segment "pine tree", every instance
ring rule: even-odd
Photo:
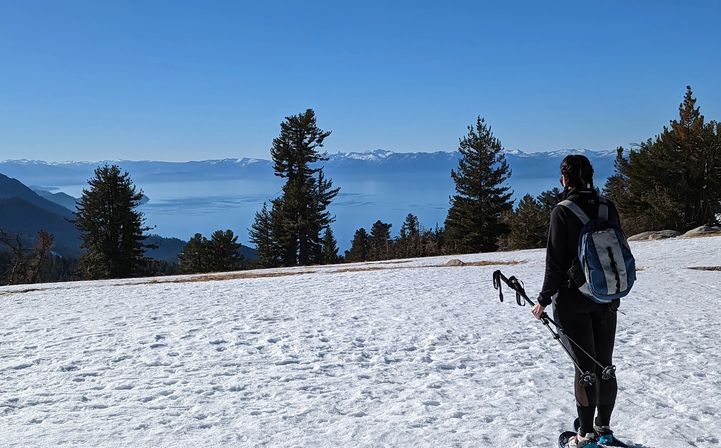
[[[270,268],[279,266],[281,261],[282,254],[281,237],[277,234],[282,231],[280,208],[280,200],[273,201],[273,209],[269,211],[265,202],[262,209],[255,214],[255,220],[249,232],[249,240],[256,246],[257,258],[256,264],[262,267]]]
[[[418,257],[422,256],[421,233],[420,223],[417,217],[411,213],[409,213],[401,227],[397,241],[394,245],[396,248],[396,257],[405,258]]]
[[[545,247],[548,229],[549,214],[545,213],[540,203],[529,194],[526,194],[521,200],[516,210],[511,213],[510,224],[510,233],[508,236],[508,245],[510,250],[518,250]]]
[[[206,248],[207,244],[207,239],[197,232],[188,242],[179,256],[179,266],[180,272],[184,274],[203,273],[210,271],[208,256]]]
[[[511,172],[506,161],[500,141],[494,137],[489,126],[479,117],[474,126],[469,126],[467,135],[460,140],[459,147],[461,157],[457,171],[452,169],[451,175],[455,183],[456,194],[451,198],[451,204],[445,224],[446,251],[453,253],[466,253],[497,250],[499,237],[508,233],[507,225],[501,221],[502,212],[512,209],[511,192],[504,184],[510,176]]]
[[[331,181],[326,179],[322,171],[318,171],[315,183],[311,203],[311,219],[309,220],[308,233],[309,256],[308,263],[313,264],[320,263],[324,263],[323,258],[324,242],[319,235],[323,229],[329,230],[331,222],[332,224],[335,220],[328,210],[329,205],[338,193],[340,188],[333,188]]]
[[[350,250],[346,251],[344,259],[348,262],[363,262],[369,260],[369,237],[367,231],[363,228],[359,228],[355,233],[352,241]]]
[[[332,181],[324,178],[321,168],[314,165],[328,159],[318,152],[331,132],[324,131],[317,127],[315,113],[311,108],[304,113],[287,117],[281,125],[280,135],[274,139],[271,154],[274,164],[275,175],[286,179],[280,200],[275,224],[281,231],[273,236],[282,250],[282,262],[286,265],[307,265],[319,261],[320,253],[320,231],[334,220],[327,211],[327,207],[339,192],[338,188],[332,188]]]
[[[391,237],[390,232],[391,224],[378,220],[372,225],[368,245],[368,256],[370,260],[385,260],[390,258],[391,252]]]
[[[624,230],[631,234],[640,232],[646,225],[643,215],[648,209],[639,196],[635,196],[631,194],[630,162],[624,156],[625,151],[623,147],[618,147],[615,162],[615,173],[607,179],[604,189],[604,195],[614,202],[619,212],[623,219]]]
[[[213,233],[207,243],[207,248],[210,270],[212,272],[224,272],[242,269],[244,257],[240,254],[241,244],[237,242],[238,237],[234,234],[232,230],[217,230]]]
[[[556,187],[552,188],[554,189],[544,191],[539,194],[536,199],[540,207],[542,212],[547,216],[550,224],[550,214],[555,206],[561,201],[562,193],[560,189]]]
[[[423,230],[421,236],[422,252],[424,256],[435,256],[443,254],[445,241],[444,237],[445,233],[444,229],[437,226],[433,229]]]
[[[118,165],[106,165],[96,168],[93,178],[89,180],[89,188],[83,190],[75,215],[75,223],[81,234],[81,248],[85,250],[80,260],[80,270],[87,279],[122,278],[140,275],[144,272],[147,261],[144,255],[144,248],[149,247],[142,242],[148,237],[143,233],[150,229],[143,225],[144,219],[142,213],[137,210],[143,195],[141,191],[137,191],[128,173],[122,172]]]
[[[616,162],[616,172],[606,183],[606,194],[615,202],[624,221],[625,227],[630,234],[646,230],[673,229],[682,232],[701,225],[715,223],[721,208],[721,131],[717,122],[706,123],[697,106],[691,88],[687,87],[684,99],[679,108],[679,119],[671,121],[660,134],[629,151],[627,159],[623,154],[623,150],[619,149]]]
[[[322,240],[322,246],[320,262],[323,264],[334,264],[339,262],[337,242],[330,227],[326,227]]]

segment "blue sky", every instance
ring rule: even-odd
[[[315,108],[321,128],[333,130],[326,146],[327,151],[359,151],[381,148],[397,151],[452,150],[476,115],[484,116],[507,148],[534,151],[567,148],[609,149],[651,138],[675,115],[687,84],[691,84],[707,119],[721,120],[721,1],[517,1],[397,2],[295,1],[273,2],[213,1],[26,1],[0,2],[0,160],[21,158],[51,160],[146,159],[181,160],[250,156],[268,158],[270,145],[284,116]]]

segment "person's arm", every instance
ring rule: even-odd
[[[543,286],[538,298],[539,305],[545,307],[552,303],[552,297],[556,295],[561,285],[567,279],[566,267],[563,261],[567,253],[567,231],[566,214],[561,206],[556,206],[551,213],[549,232],[546,250],[546,264],[544,281]]]

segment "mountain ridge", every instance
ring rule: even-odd
[[[0,210],[4,210],[0,215],[0,228],[12,234],[19,234],[22,244],[28,247],[32,245],[37,234],[40,230],[44,230],[53,235],[55,239],[55,251],[63,256],[77,257],[81,254],[80,243],[80,233],[72,222],[74,214],[67,206],[63,206],[62,201],[75,200],[71,196],[61,193],[55,194],[54,198],[49,199],[34,191],[16,179],[0,174]],[[187,242],[177,238],[165,237],[155,234],[150,234],[146,242],[157,244],[157,248],[146,249],[146,254],[155,259],[173,262],[183,250]],[[255,250],[243,245],[240,252],[248,259],[255,259]]]
[[[241,165],[249,165],[261,162],[271,162],[271,159],[255,157],[242,157],[238,158],[226,157],[228,158],[195,159],[183,161],[169,161],[149,159],[134,160],[130,159],[73,160],[59,161],[47,161],[36,159],[6,159],[0,161],[0,165],[7,164],[53,166],[93,165],[101,165],[107,163],[147,163],[176,165],[202,163],[216,164],[221,163],[233,163]],[[372,150],[343,152],[345,151],[337,151],[333,153],[325,152],[330,160],[340,160],[345,159],[367,161],[381,160],[391,157],[410,158],[436,155],[455,156],[460,153],[456,150],[420,151],[395,151],[378,148]],[[529,158],[542,158],[546,156],[556,157],[576,154],[598,156],[615,156],[617,150],[596,150],[584,148],[564,148],[559,150],[529,152],[516,149],[507,149],[503,151],[506,156],[517,156]]]

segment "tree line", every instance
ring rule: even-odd
[[[328,157],[321,150],[331,133],[318,127],[315,112],[311,109],[285,118],[270,150],[275,175],[285,180],[279,196],[268,200],[256,214],[248,236],[257,249],[257,261],[246,260],[241,254],[237,236],[230,230],[217,230],[207,238],[199,233],[192,236],[175,264],[149,259],[144,252],[150,247],[143,215],[138,209],[142,195],[128,174],[115,165],[98,166],[79,200],[74,222],[80,232],[82,254],[78,260],[65,259],[52,253],[53,236],[42,232],[32,247],[0,230],[0,264],[4,283],[28,283],[51,280],[119,278],[149,275],[214,272],[256,268],[354,262],[545,247],[550,215],[562,192],[556,187],[534,197],[526,193],[515,207],[508,181],[512,174],[501,143],[484,119],[479,116],[459,141],[460,163],[450,174],[455,184],[455,192],[449,199],[449,209],[442,227],[425,228],[413,213],[409,213],[395,236],[391,233],[392,224],[377,220],[368,229],[358,227],[348,249],[341,256],[331,226],[335,219],[328,209],[341,190],[324,173],[322,164]],[[647,230],[671,229],[683,232],[701,225],[718,224],[721,208],[721,123],[705,120],[688,86],[677,117],[657,135],[629,149],[618,147],[614,174],[607,180],[602,192],[616,203],[626,231],[631,234]]]
[[[650,230],[670,229],[682,232],[704,225],[718,224],[721,211],[721,123],[712,120],[707,122],[697,106],[690,85],[679,108],[679,116],[655,136],[627,150],[622,147],[618,147],[614,174],[606,183],[606,193],[616,204],[629,234]]]

